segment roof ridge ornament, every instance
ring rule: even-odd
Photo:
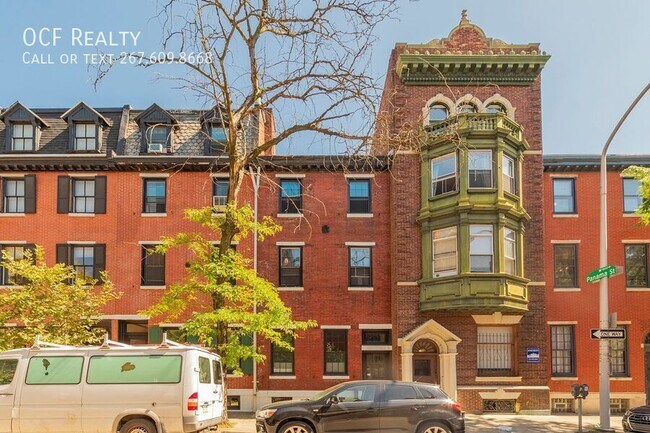
[[[467,14],[467,9],[463,9],[461,13],[461,19],[459,25],[460,26],[472,25],[471,22],[472,21],[468,19]]]

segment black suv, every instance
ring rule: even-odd
[[[354,381],[340,384],[321,392],[306,400],[275,403],[265,406],[256,412],[256,432],[261,433],[283,433],[376,432],[393,433],[397,432],[428,433],[465,433],[464,416],[459,404],[452,400],[437,386],[428,384],[391,381]]]
[[[624,432],[637,432],[641,433],[650,432],[650,405],[637,407],[627,411],[624,416],[622,421]]]

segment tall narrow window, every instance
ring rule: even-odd
[[[609,341],[610,347],[609,353],[610,365],[610,376],[615,377],[625,377],[629,376],[628,361],[628,339],[611,340]],[[618,325],[616,329],[627,329],[627,326]]]
[[[294,351],[274,344],[271,344],[271,375],[294,375]],[[286,336],[285,340],[290,346],[294,346],[294,339]]]
[[[72,213],[95,213],[95,179],[72,179]]]
[[[554,247],[554,261],[555,287],[560,288],[573,288],[578,287],[577,268],[577,249],[575,244],[556,244]]]
[[[575,188],[575,178],[568,178],[566,179],[553,179],[553,212],[556,214],[572,214],[576,213]]]
[[[298,179],[282,179],[280,182],[280,206],[279,213],[284,214],[297,214],[302,213],[302,185]]]
[[[280,247],[280,286],[285,287],[300,287],[302,284],[302,247]]]
[[[348,204],[348,212],[356,214],[366,214],[371,213],[371,204],[370,195],[371,187],[369,179],[348,179],[348,186],[349,199]]]
[[[513,328],[504,326],[502,327],[490,327],[482,326],[477,328],[477,367],[479,376],[507,376],[513,374],[513,358],[514,348]]]
[[[624,213],[635,213],[637,209],[641,206],[643,200],[641,196],[640,191],[641,183],[635,179],[629,178],[624,178],[623,181],[624,209]]]
[[[72,246],[71,249],[72,262],[71,264],[74,268],[78,278],[85,280],[93,279],[94,274],[94,246]]]
[[[97,139],[96,135],[97,127],[94,123],[75,123],[74,150],[79,151],[92,151],[96,150],[97,146]]]
[[[452,153],[433,159],[431,162],[432,192],[432,197],[457,190],[457,171],[456,154]]]
[[[3,251],[7,253],[11,260],[20,260],[24,258],[24,254],[26,247],[23,245],[0,245],[0,265],[3,259],[2,255]],[[0,286],[16,285],[21,283],[15,279],[13,274],[9,270],[4,267],[0,266]]]
[[[143,213],[166,213],[166,179],[144,179],[144,190]]]
[[[626,287],[634,288],[637,287],[648,287],[648,256],[647,252],[648,248],[646,244],[629,244],[625,246],[625,263]]]
[[[73,267],[78,279],[89,284],[91,279],[99,280],[101,277],[101,272],[105,270],[106,252],[106,244],[85,245],[81,244],[57,244],[56,257],[57,263],[62,263]]]
[[[165,256],[155,251],[155,245],[147,245],[142,247],[142,261],[141,284],[143,286],[165,286]]]
[[[371,247],[349,247],[349,283],[350,287],[372,287],[372,270]]]
[[[323,329],[324,339],[324,375],[347,375],[347,330],[343,329]]]
[[[434,278],[458,274],[457,243],[457,228],[456,226],[432,231],[433,268],[432,274]]]
[[[468,153],[469,179],[469,188],[492,188],[493,184],[492,167],[492,151],[488,150],[470,150]]]
[[[445,120],[449,114],[449,109],[445,105],[441,104],[432,104],[429,109],[429,124],[431,124]]]
[[[2,191],[3,196],[2,211],[5,213],[25,213],[25,183],[24,179],[15,179],[7,178],[3,179],[2,186],[3,190]]]
[[[512,275],[517,275],[517,251],[516,232],[509,228],[504,228],[504,252],[505,272]]]
[[[227,203],[227,199],[229,188],[229,178],[214,178],[213,183],[213,206],[220,210],[224,210]]]
[[[517,194],[516,176],[515,163],[514,159],[504,154],[502,162],[502,177],[503,189],[507,192],[513,194]]]
[[[551,331],[551,356],[552,376],[560,376],[571,377],[575,375],[575,354],[574,325],[554,325],[550,327]]]
[[[27,123],[11,123],[12,129],[12,145],[11,149],[14,151],[34,151],[34,125]]]
[[[494,253],[493,240],[493,225],[470,225],[470,272],[493,272],[493,257]]]

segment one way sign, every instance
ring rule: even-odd
[[[597,339],[595,340],[606,339],[626,339],[626,329],[591,329],[591,339]]]

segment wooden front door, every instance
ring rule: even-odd
[[[439,373],[439,359],[437,346],[433,341],[426,339],[421,339],[416,342],[413,347],[413,358],[412,362],[413,380],[419,382],[423,382],[435,384],[439,384],[440,380]]]

